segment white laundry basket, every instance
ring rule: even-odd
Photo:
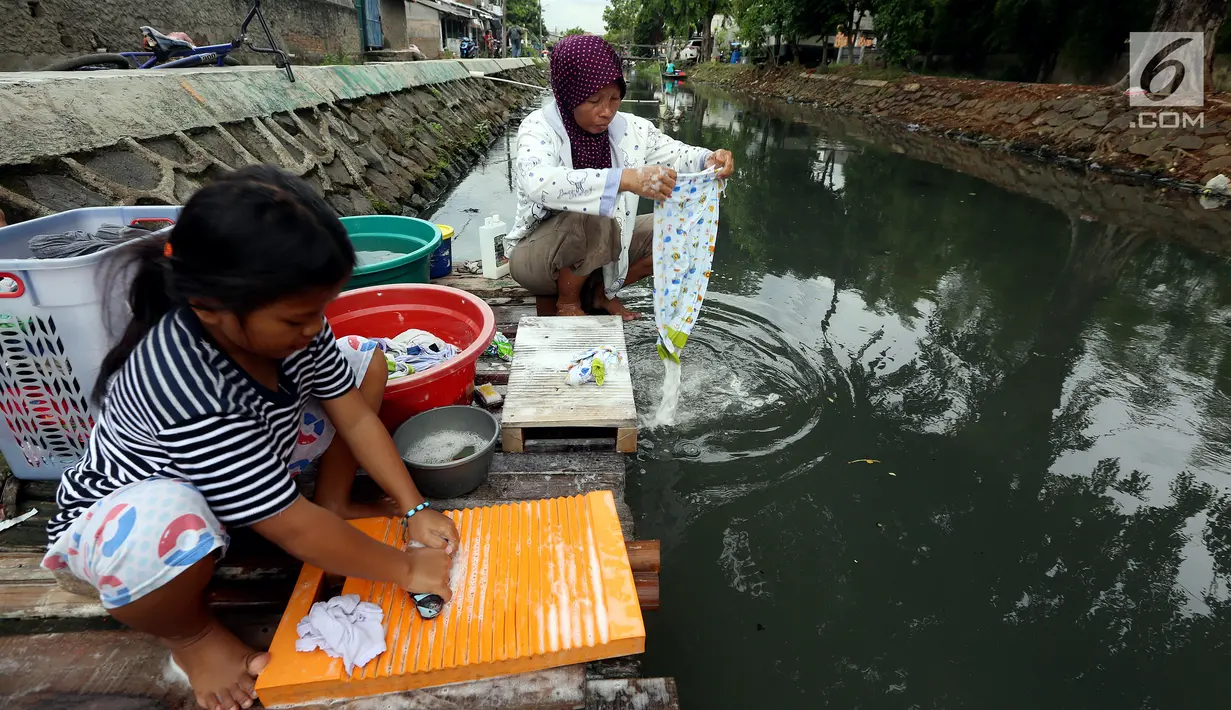
[[[105,224],[131,225],[135,220],[172,221],[179,217],[179,206],[150,207],[103,207],[79,209],[0,228],[0,418],[0,451],[18,479],[57,479],[83,456],[94,421],[88,400],[103,359],[111,343],[104,312],[103,284],[99,284],[100,265],[110,249],[89,255],[62,259],[34,259],[27,242],[34,236],[79,230],[93,233]]]

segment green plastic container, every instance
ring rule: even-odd
[[[377,263],[356,267],[345,291],[369,286],[408,283],[430,283],[430,257],[442,240],[441,230],[434,224],[416,218],[378,215],[346,217],[340,218],[356,251],[389,251],[402,255]]]

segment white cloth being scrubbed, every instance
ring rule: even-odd
[[[296,625],[299,638],[296,642],[296,651],[307,652],[319,649],[334,658],[341,658],[349,675],[356,666],[361,668],[386,650],[385,631],[383,624],[383,610],[373,603],[361,602],[359,596],[354,594],[335,597],[325,602],[315,602],[307,616]]]

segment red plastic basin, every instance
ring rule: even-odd
[[[447,287],[423,284],[399,284],[374,286],[342,293],[326,310],[326,317],[336,336],[395,337],[410,328],[423,329],[462,350],[458,356],[432,369],[390,381],[382,403],[381,420],[390,430],[394,429],[416,414],[438,407],[472,403],[477,360],[490,344],[496,332],[495,317],[490,307],[482,300],[467,292]]]

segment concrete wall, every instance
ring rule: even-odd
[[[516,109],[536,95],[534,91],[469,77],[469,71],[495,71],[521,81],[544,84],[543,70],[523,59],[479,62],[442,61],[300,68],[294,85],[272,67],[183,70],[118,71],[72,74],[22,73],[0,74],[0,184],[0,205],[11,223],[78,207],[114,204],[182,204],[202,184],[228,170],[248,164],[274,162],[311,181],[341,215],[384,213],[415,216],[429,208],[483,153],[492,137],[503,131]]]
[[[146,24],[165,33],[176,31],[186,32],[199,44],[224,43],[234,38],[249,8],[250,0],[173,0],[159,3],[146,0],[0,0],[0,71],[38,69],[60,58],[91,53],[102,47],[110,51],[138,51],[141,39],[140,27]],[[264,0],[262,7],[280,45],[303,61],[314,62],[325,54],[357,55],[361,48],[358,21],[352,0]],[[238,53],[237,58],[246,63],[265,63],[264,59],[248,53]]]
[[[419,3],[407,3],[407,30],[410,42],[416,44],[428,59],[438,59],[442,53],[442,37],[439,11]]]
[[[407,3],[403,0],[380,0],[384,48],[396,50],[404,49],[408,46],[407,31]]]

